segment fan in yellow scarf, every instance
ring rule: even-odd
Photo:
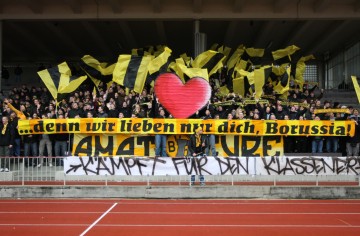
[[[3,128],[1,133],[3,134],[1,135],[5,135],[6,129],[8,124],[6,124],[8,123],[4,124]]]
[[[196,147],[197,147],[201,146],[202,142],[201,144],[201,139],[202,129],[203,128],[199,127],[195,130],[196,143]]]
[[[188,147],[190,156],[194,157],[199,157],[203,155],[207,144],[207,140],[206,135],[203,135],[203,131],[201,127],[198,127],[195,131],[195,132],[190,138],[190,142]],[[200,183],[202,186],[205,185],[205,180],[204,175],[200,174],[199,177]],[[190,184],[191,186],[195,184],[195,175],[193,174],[191,175]]]

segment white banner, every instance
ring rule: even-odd
[[[356,175],[360,174],[360,158],[356,157],[349,158],[345,157],[268,157],[217,157],[203,156],[195,158],[179,158],[161,157],[157,158],[139,157],[128,158],[122,157],[83,157],[72,156],[64,158],[64,170],[66,175],[201,175],[299,175]]]
[[[356,175],[360,174],[360,158],[354,157],[346,158],[348,157],[322,157],[318,156],[304,157],[286,156],[288,157],[274,157],[256,158],[256,174],[259,175]]]

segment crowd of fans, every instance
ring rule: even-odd
[[[102,84],[96,91],[89,85],[85,84],[73,93],[63,97],[58,106],[46,87],[29,87],[25,85],[15,87],[5,95],[0,93],[0,115],[4,118],[8,117],[10,126],[13,127],[15,135],[11,155],[18,156],[43,156],[45,152],[50,156],[64,156],[69,149],[69,135],[65,134],[47,135],[28,135],[20,136],[16,130],[19,115],[10,106],[20,111],[29,119],[81,118],[99,117],[104,118],[166,118],[172,116],[158,102],[153,90],[150,86],[145,87],[142,93],[138,94],[133,91],[127,92],[123,86],[114,83],[109,86]],[[227,94],[220,95],[219,88],[215,88],[215,84],[211,83],[213,89],[211,99],[204,108],[200,110],[190,118],[209,119],[231,119],[272,120],[339,120],[354,119],[358,128],[359,113],[357,109],[328,101],[321,101],[324,91],[315,85],[311,88],[305,88],[301,91],[298,87],[293,87],[289,90],[288,99],[292,104],[282,102],[275,94],[270,83],[264,86],[264,95],[268,96],[269,103],[243,104],[244,98],[231,91]],[[290,136],[284,137],[284,153],[318,153],[323,152],[336,153],[340,152],[344,155],[357,156],[359,151],[360,132],[356,131],[355,137],[320,137]],[[314,109],[348,108],[351,113],[330,113],[315,114]],[[25,163],[29,165],[35,165],[39,167],[43,164],[41,160],[36,163]],[[7,145],[4,138],[0,138],[0,146]],[[48,165],[52,165],[51,159]],[[246,97],[251,97],[250,93]]]

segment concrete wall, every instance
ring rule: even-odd
[[[167,187],[161,186],[93,186],[28,186],[24,187],[20,186],[4,186],[0,187],[0,198],[134,198],[157,199],[205,199],[238,198],[285,199],[360,199],[360,187],[354,186],[329,186],[325,187],[307,186],[221,186],[212,186],[206,186],[202,187],[198,186],[171,186]]]

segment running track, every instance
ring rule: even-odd
[[[343,236],[360,235],[360,200],[130,200],[126,199],[94,200],[73,199],[63,200],[46,199],[38,200],[19,200],[0,200],[0,235],[8,236],[33,235],[39,236],[44,235],[56,236],[61,235],[99,235],[104,236],[108,235],[165,236],[181,235],[192,236],[216,236],[220,235],[227,236],[251,235],[262,236],[279,235],[302,236],[328,236],[339,235]]]

